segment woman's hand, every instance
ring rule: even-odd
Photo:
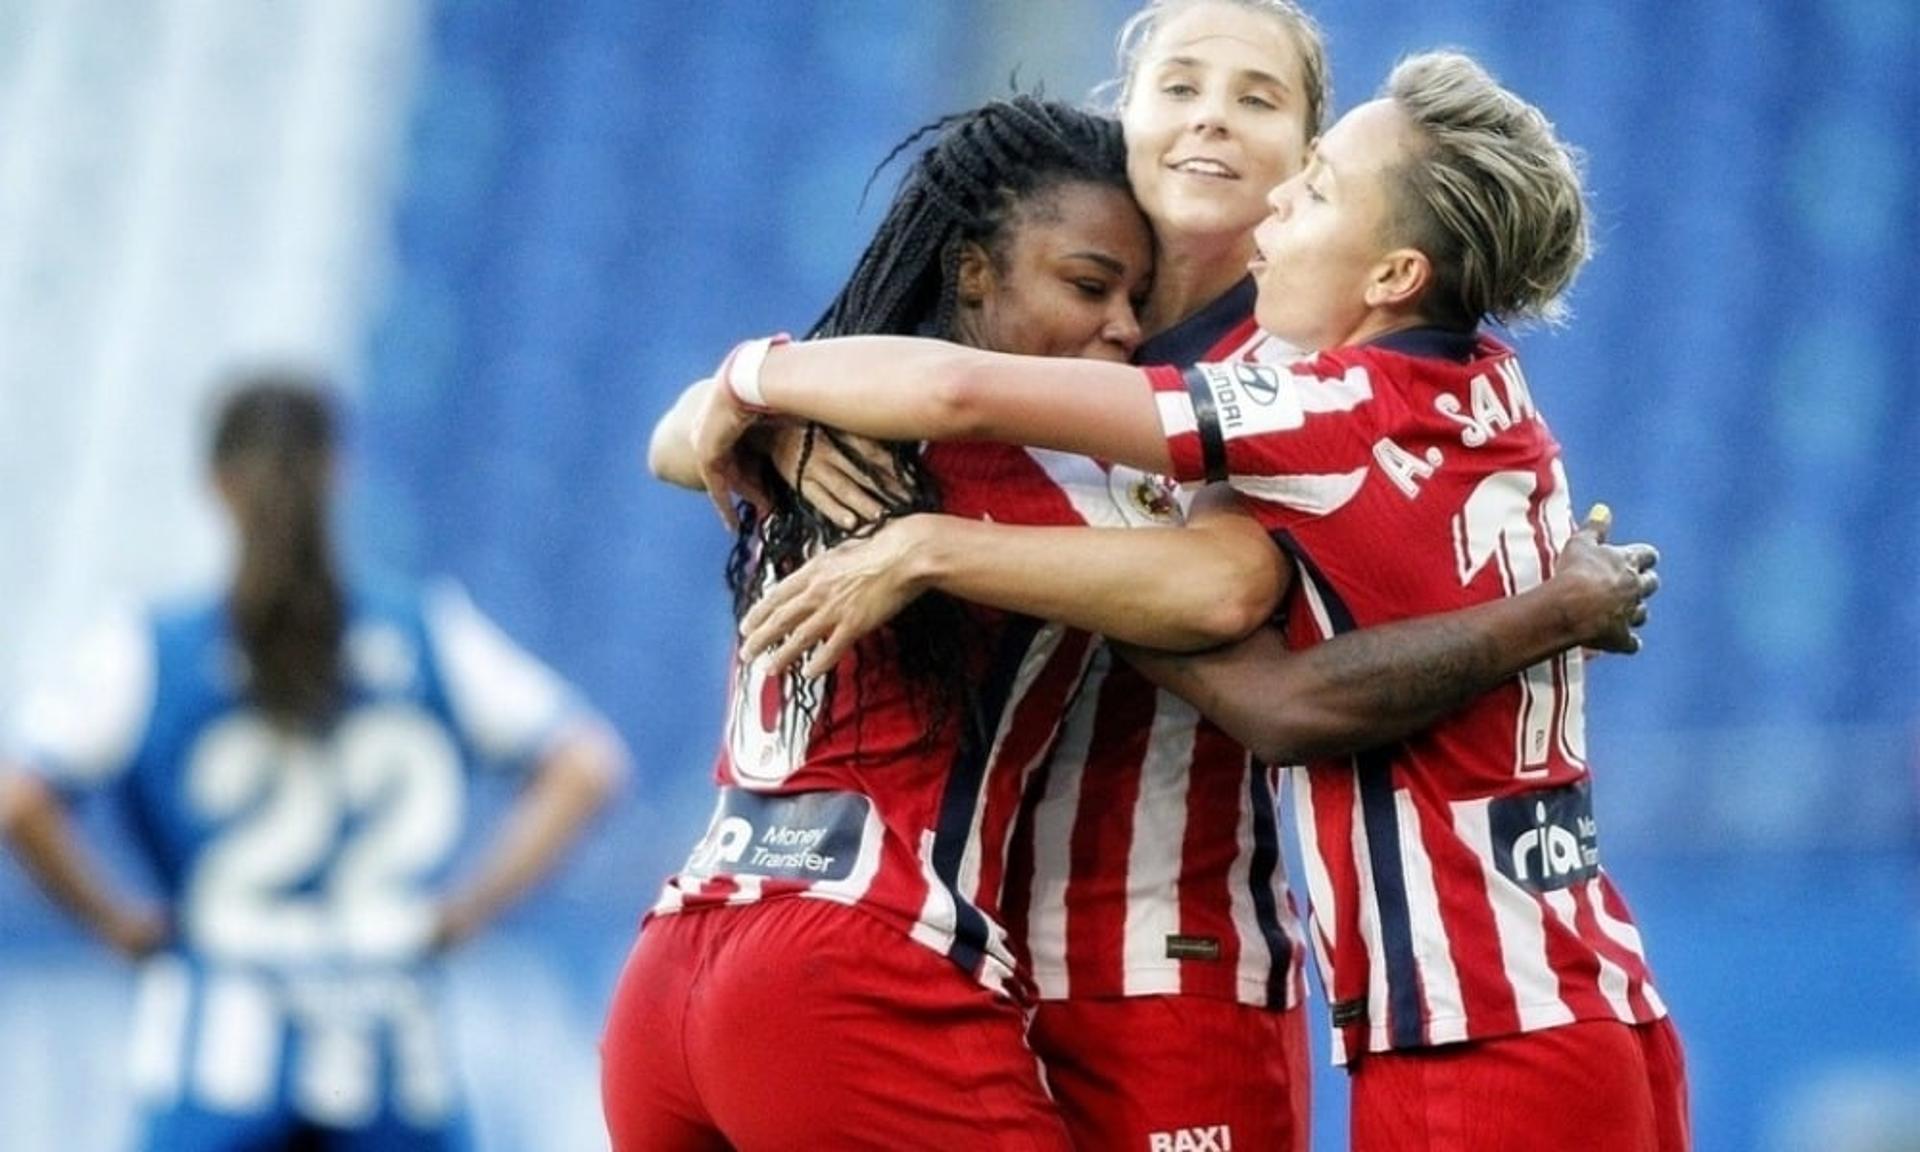
[[[1650,544],[1635,543],[1616,546],[1605,543],[1611,524],[1611,512],[1604,504],[1595,506],[1582,527],[1560,552],[1550,585],[1558,589],[1569,629],[1583,647],[1591,650],[1630,654],[1638,652],[1642,643],[1636,631],[1648,621],[1648,601],[1659,589],[1659,577],[1654,570],[1660,556]]]
[[[854,644],[891,620],[926,589],[912,557],[936,517],[912,516],[890,522],[871,536],[849,540],[814,557],[771,587],[742,619],[742,657],[749,660],[765,652],[771,671],[780,671],[807,654],[801,675],[817,678],[833,668]]]
[[[908,499],[905,484],[889,449],[881,442],[864,437],[830,431],[817,424],[798,425],[782,424],[770,426],[765,434],[752,437],[788,486],[842,531],[850,531],[864,523],[877,522],[888,507],[900,507]]]

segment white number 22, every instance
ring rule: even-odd
[[[324,739],[280,731],[253,714],[238,714],[214,726],[196,745],[185,778],[189,801],[197,815],[223,826],[192,868],[183,892],[181,920],[190,940],[216,957],[252,961],[339,959],[403,961],[417,957],[428,943],[435,909],[424,878],[444,862],[458,838],[465,798],[458,753],[442,726],[416,707],[385,705],[356,712]]]

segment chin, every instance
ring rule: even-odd
[[[1244,205],[1224,202],[1217,198],[1190,196],[1170,197],[1160,218],[1153,221],[1159,239],[1164,244],[1182,237],[1208,238],[1226,235],[1242,236],[1249,233],[1266,215],[1264,207],[1255,204],[1251,209]]]

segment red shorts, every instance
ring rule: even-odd
[[[1029,1037],[1078,1149],[1159,1152],[1238,1149],[1271,1152],[1308,1152],[1309,1060],[1304,1012],[1281,1012],[1205,997],[1157,995],[1125,998],[1041,1002]]]
[[[1684,1063],[1676,1030],[1668,1019],[1636,1026],[1610,1021],[1586,1021],[1535,1032],[1424,1050],[1367,1054],[1355,1064],[1352,1076],[1352,1148],[1357,1152],[1496,1152],[1542,1149],[1571,1152],[1684,1152],[1691,1147]]]
[[[797,898],[658,916],[645,926],[620,978],[603,1037],[602,1100],[615,1152],[756,1152],[917,1148],[1065,1152],[1072,1146],[1024,1039],[1025,1018],[1018,1006],[973,981],[950,962],[862,911],[825,901]]]

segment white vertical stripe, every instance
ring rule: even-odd
[[[1322,638],[1330,638],[1335,635],[1335,630],[1320,591],[1312,577],[1296,562],[1296,585],[1302,589],[1312,617]]]
[[[1364,817],[1364,793],[1356,784],[1349,820],[1353,829],[1353,860],[1359,891],[1359,927],[1368,967],[1368,1017],[1370,1050],[1385,1050],[1390,1044],[1389,998],[1387,960],[1383,943],[1377,885],[1371,866],[1370,842]]]
[[[1026,939],[1039,996],[1048,999],[1065,998],[1070,992],[1066,951],[1067,916],[1066,895],[1071,876],[1071,843],[1080,808],[1081,790],[1099,698],[1113,658],[1106,644],[1097,641],[1086,672],[1085,684],[1067,714],[1058,745],[1051,756],[1044,794],[1036,806],[1032,822],[1033,871]]]
[[[415,1126],[428,1127],[444,1123],[453,1109],[455,1094],[453,1075],[439,1014],[434,1011],[433,992],[417,981],[404,979],[396,983],[390,1015],[393,1035],[395,1111]]]
[[[1494,863],[1487,799],[1455,803],[1452,807],[1455,830],[1480,859],[1483,880],[1495,922],[1503,970],[1515,997],[1521,1030],[1528,1031],[1573,1021],[1573,1013],[1560,998],[1558,979],[1547,958],[1543,913],[1539,902],[1531,893],[1508,880]]]
[[[981,903],[980,881],[983,862],[982,826],[989,809],[989,796],[1012,720],[1059,648],[1066,630],[1059,624],[1047,624],[1038,630],[1027,645],[999,717],[991,746],[983,763],[972,800],[970,819],[955,881],[960,897],[977,905]]]
[[[197,1102],[218,1111],[255,1111],[268,1105],[278,1079],[285,1017],[274,996],[257,977],[230,972],[217,972],[206,978],[200,1016],[201,1025],[193,1060],[192,1093]]]
[[[1410,792],[1396,789],[1394,796],[1402,862],[1402,876],[1407,896],[1413,947],[1428,1018],[1428,1042],[1440,1044],[1463,1040],[1467,1035],[1464,1003],[1435,884],[1432,863],[1425,850],[1419,814]]]
[[[342,989],[325,989],[303,1006],[292,1077],[292,1095],[295,1108],[305,1118],[330,1127],[360,1127],[374,1118],[380,1105],[380,1069],[373,1024],[364,1004],[352,1003]]]
[[[1242,780],[1238,793],[1234,833],[1237,849],[1227,877],[1230,917],[1240,944],[1239,964],[1236,975],[1241,997],[1248,998],[1258,992],[1263,995],[1275,960],[1261,927],[1252,889],[1251,872],[1253,856],[1257,846],[1255,831],[1256,814],[1250,775],[1254,771],[1271,771],[1254,765],[1243,756]],[[1275,894],[1276,901],[1284,901],[1284,881]],[[1282,911],[1286,905],[1279,903],[1275,908]]]
[[[1593,907],[1597,923],[1604,934],[1634,955],[1645,966],[1646,961],[1642,937],[1634,924],[1614,918],[1604,903],[1604,883],[1599,876],[1589,880],[1589,898]],[[1642,980],[1641,990],[1656,1016],[1665,1015],[1667,1010],[1651,981]]]
[[[1140,773],[1128,851],[1125,918],[1123,936],[1123,993],[1139,995],[1148,990],[1136,987],[1138,971],[1166,967],[1168,936],[1180,934],[1180,879],[1188,811],[1188,792],[1198,714],[1187,702],[1159,693]]]
[[[1323,983],[1331,988],[1333,970],[1329,942],[1337,937],[1338,923],[1330,873],[1326,869],[1318,839],[1315,803],[1311,773],[1305,766],[1288,769],[1291,776],[1295,801],[1294,814],[1310,901],[1310,933]]]
[[[1631,1024],[1635,1018],[1627,996],[1628,978],[1625,971],[1598,950],[1588,945],[1598,966],[1598,988],[1618,1018]],[[1558,889],[1547,894],[1546,901],[1570,933],[1579,938],[1581,934],[1577,922],[1578,906],[1575,894],[1569,889]],[[1593,903],[1592,880],[1583,887],[1589,903]]]
[[[149,960],[141,967],[130,1034],[129,1065],[130,1079],[135,1093],[145,1102],[160,1105],[176,1100],[182,1090],[184,1049],[191,1006],[191,986],[186,965],[174,955],[161,955]]]

